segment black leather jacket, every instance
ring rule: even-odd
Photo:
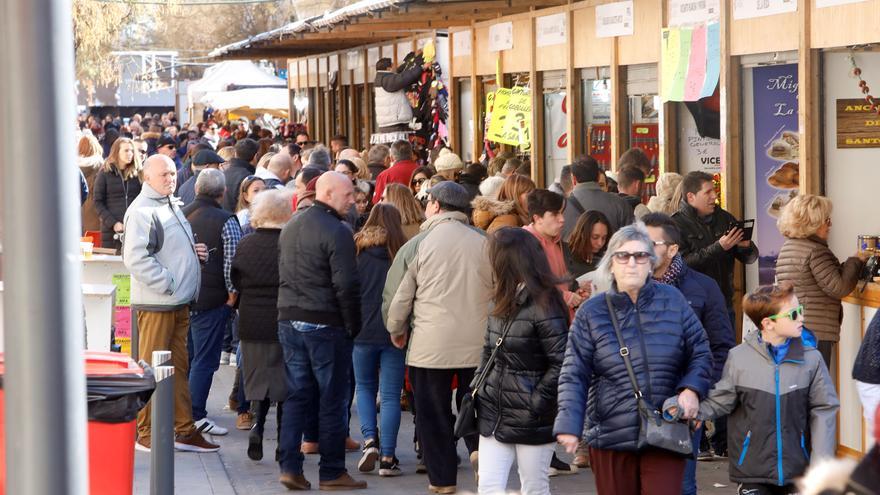
[[[727,307],[732,308],[733,286],[733,272],[735,261],[738,260],[745,264],[755,263],[759,255],[757,246],[751,241],[746,249],[738,246],[725,251],[717,241],[729,231],[731,224],[737,220],[733,215],[718,206],[708,218],[700,218],[694,208],[682,200],[680,208],[672,217],[678,226],[681,233],[681,242],[680,251],[686,263],[689,267],[714,279],[718,284],[724,296]]]
[[[279,320],[293,320],[346,328],[351,338],[355,337],[361,328],[361,307],[360,286],[352,231],[333,208],[316,200],[313,205],[298,213],[283,227],[279,240],[279,267],[280,283],[278,297]]]
[[[478,392],[477,407],[480,434],[484,436],[494,436],[498,442],[535,445],[554,442],[553,425],[557,410],[557,382],[564,358],[568,333],[568,316],[565,308],[541,308],[528,296],[513,319],[509,332],[499,351],[482,389]],[[506,321],[490,315],[480,369],[484,368],[498,338],[502,335]]]

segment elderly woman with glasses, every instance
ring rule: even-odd
[[[657,261],[652,241],[642,223],[621,228],[611,239],[599,267],[600,272],[612,281],[611,290],[590,299],[579,308],[571,328],[558,388],[558,412],[554,427],[556,437],[569,453],[575,453],[583,430],[585,415],[589,417],[589,428],[585,433],[598,494],[637,495],[641,493],[677,495],[681,493],[685,462],[683,456],[647,445],[640,434],[641,416],[625,364],[615,327],[616,320],[644,399],[649,407],[659,409],[667,398],[674,397],[681,406],[683,419],[694,419],[699,409],[699,400],[709,392],[712,358],[705,331],[683,295],[674,287],[653,282],[651,275]]]
[[[871,253],[863,252],[841,263],[828,246],[831,223],[832,202],[827,198],[815,195],[799,195],[792,199],[783,209],[777,223],[778,229],[786,239],[779,253],[776,266],[777,283],[790,282],[798,299],[805,307],[804,326],[814,333],[818,341],[818,348],[827,366],[831,369],[831,358],[834,344],[840,339],[841,300],[855,288],[864,262]]]

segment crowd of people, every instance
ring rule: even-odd
[[[329,147],[312,141],[306,131],[277,133],[241,122],[206,122],[179,132],[172,114],[80,124],[79,161],[84,191],[83,229],[100,233],[100,245],[119,251],[132,277],[131,298],[139,329],[141,358],[160,348],[173,351],[176,449],[210,453],[221,448],[205,436],[229,433],[210,418],[206,400],[221,361],[238,365],[229,403],[240,429],[250,430],[246,455],[261,460],[266,419],[274,405],[278,421],[280,483],[292,491],[312,488],[303,474],[304,454],[320,454],[319,486],[323,491],[367,488],[367,482],[350,476],[345,466],[346,451],[361,450],[357,471],[391,477],[413,470],[427,475],[429,493],[456,493],[458,464],[457,440],[464,439],[480,494],[504,493],[515,461],[523,494],[550,494],[549,478],[591,467],[600,494],[696,494],[696,458],[727,457],[740,494],[789,494],[814,461],[835,456],[838,397],[829,371],[840,332],[841,299],[854,288],[867,255],[860,253],[841,264],[828,247],[832,203],[824,196],[798,195],[783,210],[778,227],[786,239],[777,263],[777,285],[760,287],[742,299],[742,313],[757,329],[735,342],[734,262],[755,263],[759,249],[734,217],[720,207],[712,175],[663,173],[656,181],[657,195],[644,202],[643,188],[652,166],[640,149],[626,151],[612,175],[588,155],[567,166],[548,190],[533,183],[529,162],[504,152],[481,163],[466,163],[449,148],[427,152],[401,140],[360,151],[350,148],[345,136],[334,136]],[[871,324],[854,371],[869,425],[880,402],[880,321]],[[396,454],[402,406],[414,412],[417,466],[401,466]],[[455,420],[466,394],[475,401],[476,430],[458,430]],[[671,451],[659,437],[686,423],[687,454]],[[139,413],[137,450],[150,450],[150,406]],[[356,407],[362,443],[350,432],[351,409]],[[575,458],[570,464],[554,454],[558,443]]]

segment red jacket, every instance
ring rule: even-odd
[[[379,203],[381,199],[386,185],[390,183],[400,183],[410,188],[410,181],[414,171],[419,167],[416,162],[409,160],[400,160],[387,169],[383,171],[377,176],[375,193],[373,199],[373,204]]]

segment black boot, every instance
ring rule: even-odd
[[[267,413],[269,408],[269,400],[259,401],[251,401],[255,421],[249,435],[249,441],[247,454],[250,459],[257,461],[263,459],[263,435]]]
[[[282,409],[283,402],[277,402],[276,405],[277,434],[277,444],[275,452],[275,458],[276,462],[280,462],[281,458],[281,430],[283,411],[283,407]]]

